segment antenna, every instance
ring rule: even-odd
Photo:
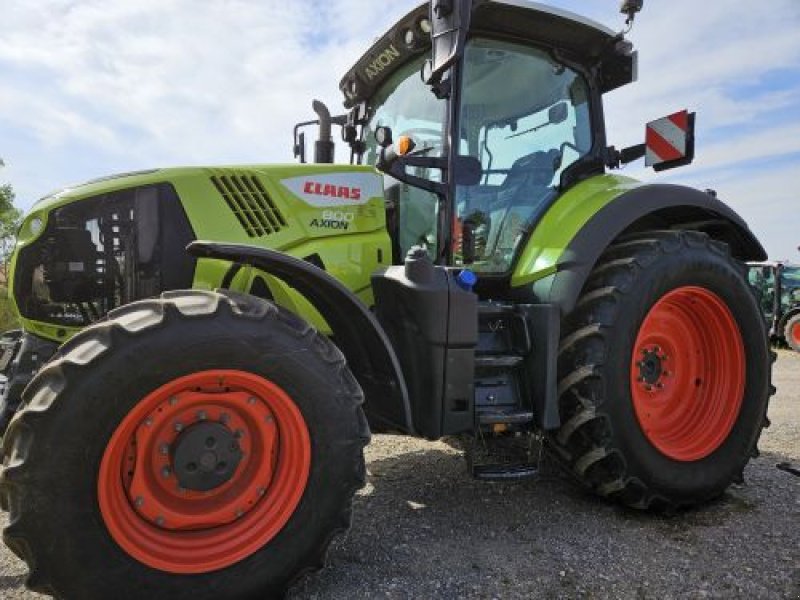
[[[644,0],[623,0],[619,11],[627,16],[625,23],[628,27],[626,33],[631,30],[636,14],[642,10]]]

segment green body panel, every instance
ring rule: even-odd
[[[643,184],[633,179],[623,176],[606,174],[592,177],[579,183],[560,196],[546,212],[520,254],[512,272],[511,287],[525,286],[556,272],[564,250],[575,236],[596,213],[622,194]]]
[[[164,169],[109,178],[60,191],[37,202],[21,226],[16,252],[39,237],[31,229],[31,221],[40,219],[46,224],[49,212],[61,206],[122,189],[169,182],[175,189],[197,239],[249,244],[281,251],[298,258],[316,256],[324,265],[326,270],[368,305],[373,303],[370,276],[376,269],[392,264],[391,242],[387,232],[381,174],[369,167],[324,165],[250,165],[231,167],[193,167]],[[275,231],[260,235],[246,228],[211,178],[256,178],[285,223]],[[234,279],[231,288],[247,291],[257,276],[263,277],[277,302],[301,316],[325,332],[329,329],[317,312],[304,298],[276,279],[251,269],[243,269]],[[203,290],[219,287],[230,263],[203,259],[198,261],[192,286]],[[28,332],[62,343],[79,330],[21,318],[23,326]],[[356,191],[349,185],[354,181],[359,183],[359,198],[348,198]],[[10,295],[13,299],[14,263],[12,258]],[[290,189],[289,181],[299,181],[300,191]],[[252,216],[246,213],[242,218],[248,223]],[[317,201],[331,205],[314,206]],[[332,179],[336,185],[324,185]],[[246,197],[249,190],[240,188]],[[303,184],[310,193],[304,195]]]

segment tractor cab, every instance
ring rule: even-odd
[[[636,79],[636,53],[622,35],[586,18],[536,3],[487,0],[475,2],[446,2],[420,6],[404,17],[369,50],[343,78],[340,85],[350,114],[333,119],[343,127],[343,138],[350,145],[352,162],[375,166],[385,173],[385,195],[396,263],[415,245],[425,246],[438,264],[469,268],[487,279],[508,281],[521,252],[543,215],[559,196],[580,181],[644,154],[644,145],[620,153],[606,145],[601,95]]]
[[[634,58],[628,45],[618,50],[614,32],[600,25],[547,7],[499,2],[479,2],[471,11],[462,1],[429,14],[426,6],[413,11],[371,49],[340,83],[348,104],[366,106],[362,137],[366,150],[362,159],[386,172],[386,195],[390,206],[397,209],[395,247],[401,257],[413,245],[425,245],[440,264],[466,266],[483,275],[508,274],[526,238],[553,199],[581,174],[603,173],[605,143],[600,94],[633,79]],[[400,147],[387,154],[375,136],[383,127],[391,134],[382,141],[409,139],[415,148],[404,156]],[[380,71],[374,68],[375,61],[392,55],[393,49],[401,55]],[[605,85],[589,72],[600,63],[608,73]],[[458,34],[444,40],[437,32],[459,24]],[[431,39],[437,40],[431,57]]]

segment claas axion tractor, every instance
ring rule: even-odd
[[[764,250],[740,217],[712,193],[676,185],[639,183],[613,171],[638,158],[660,170],[692,161],[694,115],[684,111],[648,124],[645,144],[617,150],[606,141],[602,96],[636,79],[636,53],[623,35],[576,15],[524,0],[433,0],[406,15],[369,49],[340,82],[347,113],[338,117],[317,101],[312,164],[306,164],[308,122],[295,127],[295,153],[303,164],[157,169],[100,179],[53,194],[36,203],[22,224],[11,270],[12,294],[26,333],[14,359],[6,403],[35,371],[5,435],[0,499],[10,518],[3,541],[30,566],[29,587],[62,598],[243,598],[279,595],[301,574],[322,566],[329,542],[350,524],[352,496],[366,478],[363,450],[373,432],[393,432],[462,444],[473,476],[489,481],[535,477],[543,453],[596,493],[633,507],[672,510],[710,500],[741,479],[766,421],[771,365],[767,331],[743,264],[766,259]],[[340,128],[350,164],[334,165],[333,128]],[[622,7],[631,22],[642,1],[627,0]]]

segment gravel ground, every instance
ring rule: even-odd
[[[557,474],[546,475],[536,481],[514,484],[487,484],[471,480],[466,474],[462,456],[449,446],[392,436],[376,436],[367,451],[369,482],[356,498],[353,529],[332,545],[327,569],[300,582],[289,595],[293,598],[347,599],[380,597],[395,598],[703,598],[800,598],[800,479],[774,467],[785,460],[800,465],[800,354],[780,353],[774,374],[778,390],[769,411],[773,426],[764,433],[760,446],[763,454],[746,468],[746,484],[733,487],[720,500],[708,506],[668,517],[632,512],[588,495]],[[0,551],[0,598],[33,600],[42,596],[23,590],[25,566],[3,547]]]

